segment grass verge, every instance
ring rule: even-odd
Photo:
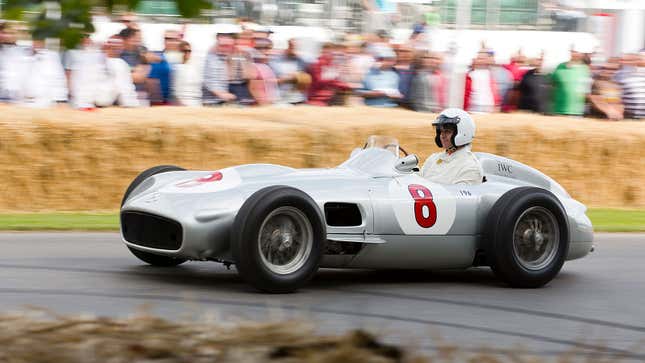
[[[104,212],[100,213],[84,212],[73,213],[61,212],[53,212],[51,213],[26,213],[0,214],[0,230],[26,231],[67,230],[98,231],[117,231],[119,227],[118,213]],[[593,223],[595,231],[600,232],[645,232],[645,209],[629,210],[625,209],[591,208],[587,213]]]
[[[103,212],[99,213],[83,212],[72,213],[62,212],[52,212],[50,213],[28,213],[0,214],[0,230],[28,231],[51,230],[59,230],[63,231],[68,230],[99,231],[117,231],[119,228],[119,219],[117,213]]]
[[[608,209],[606,208],[593,208],[588,210],[587,214],[593,223],[595,231],[612,232],[645,232],[645,210]]]

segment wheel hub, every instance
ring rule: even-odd
[[[521,265],[530,270],[538,270],[549,264],[554,258],[559,242],[559,236],[556,219],[552,212],[545,208],[541,207],[532,207],[525,211],[517,220],[514,231],[514,241],[513,246],[516,258]]]
[[[272,271],[279,274],[289,274],[299,269],[305,262],[311,251],[313,243],[313,233],[311,225],[304,214],[299,210],[293,207],[280,207],[269,214],[265,219],[260,229],[260,233],[258,237],[258,245],[261,258],[266,267]]]

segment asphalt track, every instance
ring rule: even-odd
[[[294,294],[270,295],[257,293],[239,279],[234,269],[228,270],[215,262],[190,262],[175,268],[156,268],[143,264],[128,252],[115,233],[16,233],[0,233],[0,311],[22,310],[29,306],[44,307],[60,313],[90,313],[113,316],[128,316],[147,304],[154,313],[173,319],[197,319],[207,314],[226,320],[266,320],[284,317],[302,317],[319,321],[321,333],[340,332],[355,328],[364,328],[376,332],[386,340],[426,351],[432,351],[444,344],[457,345],[467,352],[486,350],[499,353],[554,357],[566,353],[581,359],[602,355],[628,361],[645,361],[645,234],[596,234],[596,252],[583,259],[567,262],[557,278],[542,289],[511,289],[498,282],[488,268],[448,271],[321,270],[308,287]]]

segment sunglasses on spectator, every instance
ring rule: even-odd
[[[186,53],[190,53],[193,51],[190,49],[183,49],[182,52]]]

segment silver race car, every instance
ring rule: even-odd
[[[278,293],[294,291],[306,284],[320,267],[391,269],[447,269],[490,266],[498,277],[513,287],[540,287],[554,278],[565,261],[580,258],[592,251],[593,230],[584,205],[574,199],[555,181],[533,168],[509,159],[486,153],[476,153],[485,175],[482,183],[477,185],[444,185],[430,182],[418,175],[418,159],[414,154],[407,155],[394,138],[372,135],[363,148],[355,149],[348,160],[337,167],[328,169],[300,169],[268,164],[249,164],[212,171],[189,171],[173,166],[157,166],[142,172],[129,186],[123,198],[120,216],[122,238],[132,253],[144,262],[157,266],[174,266],[189,260],[209,260],[235,266],[243,279],[262,291]]]

